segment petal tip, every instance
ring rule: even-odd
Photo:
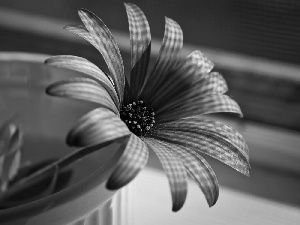
[[[52,96],[53,95],[52,91],[53,85],[49,85],[45,90],[45,93],[48,95]]]
[[[70,26],[71,25],[66,25],[62,28],[67,30],[68,30],[68,29]]]
[[[112,190],[116,190],[122,187],[122,185],[118,185],[115,181],[114,183],[111,179],[109,179],[106,184],[106,188],[109,190],[114,191]]]
[[[213,207],[216,203],[217,201],[217,197],[214,201],[210,202],[208,202],[208,204],[209,208]]]
[[[237,170],[240,172],[244,175],[248,177],[252,176],[251,175],[251,167],[249,163],[246,163],[248,164],[244,166],[246,167],[241,170]]]
[[[65,141],[66,144],[71,147],[83,147],[79,142],[78,138],[75,138],[74,135],[74,128],[70,130],[67,135]]]
[[[132,3],[126,2],[123,3],[126,8],[130,6],[131,4],[132,6]]]
[[[44,60],[44,64],[46,64],[46,65],[50,63],[51,59],[52,58],[48,58]]]
[[[210,208],[215,205],[218,199],[219,195],[219,190],[218,188],[216,195],[217,196],[215,196],[210,200],[207,199],[207,201],[209,208]]]
[[[50,85],[46,87],[45,92],[47,95],[52,96],[58,96],[56,92],[55,91],[56,83],[52,83],[54,84],[50,84]]]
[[[83,16],[87,16],[88,13],[88,16],[93,16],[94,14],[90,11],[88,9],[82,8],[78,10],[78,14],[81,19],[82,19]]]
[[[177,212],[182,208],[183,204],[173,204],[172,209],[173,212]]]
[[[251,175],[251,167],[249,163],[249,166],[246,171],[246,174],[244,174],[248,177],[252,176]]]

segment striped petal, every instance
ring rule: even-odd
[[[249,149],[243,136],[237,131],[223,122],[211,120],[205,118],[199,117],[192,117],[164,124],[158,125],[158,128],[163,127],[163,129],[183,131],[201,132],[216,136],[223,142],[225,143],[227,142],[234,146],[241,153],[242,153],[249,163]]]
[[[190,99],[195,96],[204,98],[205,96],[219,94],[224,94],[228,89],[227,84],[225,80],[222,75],[217,72],[213,72],[209,74],[197,74],[197,78],[193,77],[187,78],[191,81],[194,80],[193,84],[187,84],[186,80],[177,79],[179,80],[171,82],[166,82],[169,83],[165,85],[161,88],[161,92],[159,95],[157,92],[156,96],[153,96],[150,104],[153,109],[158,112],[162,112],[163,110],[167,110],[170,106],[180,103],[180,101],[185,101],[186,99]],[[176,81],[179,85],[176,86]],[[181,81],[180,84],[178,82]]]
[[[208,74],[205,80],[199,89],[201,90],[202,95],[215,94],[223,94],[227,92],[228,91],[228,87],[226,82],[222,75],[220,73],[216,72],[213,72]]]
[[[104,87],[107,92],[109,93],[115,104],[119,109],[120,102],[119,102],[117,94],[114,87],[109,79],[109,77],[99,68],[94,64],[84,58],[79,57],[70,55],[61,55],[59,56],[54,56],[49,58],[45,60],[45,64],[58,67],[61,68],[73,70],[84,73],[85,74],[95,79],[100,85]]]
[[[193,52],[188,56],[186,57],[192,61],[192,64],[197,65],[199,71],[197,72],[202,73],[208,73],[212,70],[214,66],[213,62],[208,59],[200,50],[196,50]]]
[[[237,152],[241,153],[247,160],[249,163],[249,149],[243,136],[237,131],[231,127],[222,122],[218,121],[210,120],[205,118],[199,117],[192,117],[188,118],[179,120],[167,123],[160,124],[156,126],[158,130],[159,129],[179,131],[189,132],[203,133],[206,135],[212,135],[218,138],[222,142],[231,144]]]
[[[104,23],[103,23],[101,19],[91,12],[85,9],[80,9],[78,13],[87,30],[88,30],[95,43],[95,46],[102,55],[107,65],[114,83],[119,98],[121,103],[123,99],[123,94],[125,82],[124,70],[122,58],[118,47],[111,33]]]
[[[173,206],[172,211],[178,211],[182,207],[186,199],[187,191],[187,174],[185,168],[183,164],[172,151],[172,149],[168,146],[160,143],[154,139],[150,138],[142,138],[148,145],[157,155],[165,171],[168,178],[172,196]]]
[[[121,137],[129,135],[131,133],[124,122],[120,120],[119,116],[109,110],[105,108],[98,108],[93,110],[81,117],[77,123],[69,132],[67,136],[67,144],[71,146],[83,147],[91,145],[96,145],[111,141]]]
[[[151,96],[149,96],[149,101],[152,108],[158,108],[171,100],[169,99],[175,98],[186,92],[191,92],[191,88],[195,88],[195,84],[201,87],[200,83],[203,86],[208,86],[207,80],[210,80],[210,76],[207,75],[213,67],[213,63],[206,58],[199,50],[193,52],[189,55],[177,66],[175,70],[168,74],[166,78],[162,84],[155,93]],[[221,85],[222,83],[220,82],[215,85]]]
[[[63,28],[65,29],[76,34],[81,37],[87,41],[95,47],[97,47],[96,43],[93,38],[88,31],[83,25],[68,25]]]
[[[173,122],[157,125],[156,129],[153,129],[152,134],[156,138],[192,149],[199,153],[204,153],[230,166],[245,175],[250,176],[249,151],[247,146],[241,135],[221,122],[216,122],[205,120],[202,121],[198,118],[186,118],[188,119],[181,120],[177,122]]]
[[[131,3],[125,3],[129,24],[130,37],[131,47],[131,68],[130,85],[131,97],[130,101],[135,101],[138,95],[138,93],[142,87],[147,71],[150,56],[151,46],[151,39],[150,28],[147,20],[143,12],[135,5]]]
[[[183,44],[183,36],[182,31],[178,23],[171,19],[166,17],[165,20],[166,22],[165,27],[165,31],[163,40],[157,60],[151,72],[149,77],[146,78],[141,94],[141,98],[145,100],[145,101],[157,91],[162,82],[168,74],[176,66],[177,62],[177,56],[181,49]]]
[[[239,106],[236,102],[227,95],[217,94],[213,94],[205,96],[198,95],[196,89],[195,91],[186,95],[181,96],[173,100],[166,104],[162,108],[155,110],[157,114],[156,119],[157,122],[161,122],[174,121],[178,119],[206,114],[225,112],[228,113],[234,113],[239,115],[239,117],[243,115]]]
[[[65,97],[75,99],[88,101],[98,103],[102,107],[112,110],[115,114],[119,114],[118,110],[112,99],[107,91],[100,85],[95,81],[88,78],[76,77],[56,82],[48,86],[46,90],[46,93],[53,96]]]
[[[217,178],[213,170],[204,158],[197,153],[191,149],[181,146],[175,144],[167,143],[166,142],[157,140],[160,143],[166,146],[170,146],[172,150],[180,159],[183,163],[186,169],[189,174],[198,185],[202,191],[206,198],[207,202],[210,207],[214,205],[218,199],[219,193],[219,187],[218,183]]]
[[[148,160],[148,149],[145,143],[139,138],[132,133],[125,142],[121,145],[120,150],[124,150],[124,151],[117,164],[115,169],[109,178],[106,187],[112,190],[120,188],[124,186],[134,179],[137,175],[145,166]]]

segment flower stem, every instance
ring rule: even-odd
[[[8,198],[18,192],[22,189],[27,187],[33,184],[38,182],[47,176],[54,174],[58,171],[63,169],[78,161],[79,161],[88,155],[105,147],[113,143],[115,143],[119,140],[113,140],[102,144],[91,146],[90,146],[78,149],[67,155],[50,164],[31,174],[21,179],[15,183],[15,184],[8,188],[8,190],[0,194],[0,201],[5,198],[5,199]]]

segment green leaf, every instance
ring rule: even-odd
[[[116,114],[120,114],[117,108],[109,94],[103,87],[93,80],[88,78],[75,77],[61,81],[58,81],[48,86],[45,92],[50,95],[75,99],[98,103],[101,106],[113,111]]]
[[[151,48],[151,39],[150,28],[147,20],[143,12],[135,5],[131,3],[125,3],[129,24],[131,52],[131,65],[130,88],[130,94],[131,98],[130,101],[136,101],[139,93],[141,89],[146,76],[150,56]]]
[[[134,179],[137,175],[145,166],[148,160],[148,155],[149,155],[147,147],[143,141],[140,138],[133,134],[131,134],[128,138],[120,147],[119,151],[123,151],[123,153],[116,165],[116,167],[113,172],[110,176],[107,183],[106,187],[111,190],[118,189],[124,186]]]
[[[95,65],[89,61],[83,58],[75,56],[69,55],[61,55],[57,56],[53,56],[45,60],[45,64],[48,65],[55,66],[61,68],[73,70],[84,73],[85,74],[93,78],[109,93],[115,104],[119,109],[120,107],[120,103],[115,89],[108,76],[99,68]]]
[[[111,111],[105,108],[98,108],[89,112],[80,118],[76,125],[70,130],[67,136],[67,144],[71,146],[83,147],[92,145],[96,145],[110,141],[131,134],[126,125],[123,121],[121,121],[120,117]]]
[[[143,138],[146,144],[155,152],[159,159],[168,178],[169,183],[171,191],[172,198],[173,204],[172,210],[177,211],[181,209],[186,199],[187,191],[187,174],[184,165],[172,151],[171,146],[165,145],[158,141],[152,138]]]
[[[91,12],[85,9],[78,10],[79,15],[86,28],[94,40],[94,44],[97,49],[102,55],[107,65],[114,83],[120,101],[122,104],[124,90],[125,80],[124,70],[122,58],[118,47],[111,33],[104,23],[103,23],[101,19]]]

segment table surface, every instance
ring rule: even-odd
[[[175,213],[171,211],[171,197],[166,176],[160,170],[148,168],[141,172],[134,182],[130,185],[135,191],[133,202],[134,206],[133,219],[132,225],[154,225],[152,224],[161,225],[171,224],[174,225],[192,225],[197,224],[214,225],[218,224],[227,225],[266,225],[270,224],[275,225],[280,225],[284,224],[293,225],[299,224],[300,218],[300,208],[257,197],[247,194],[222,186],[220,188],[220,194],[219,199],[215,206],[209,208],[202,193],[195,183],[189,181],[189,190],[186,202],[183,208],[179,212]]]

